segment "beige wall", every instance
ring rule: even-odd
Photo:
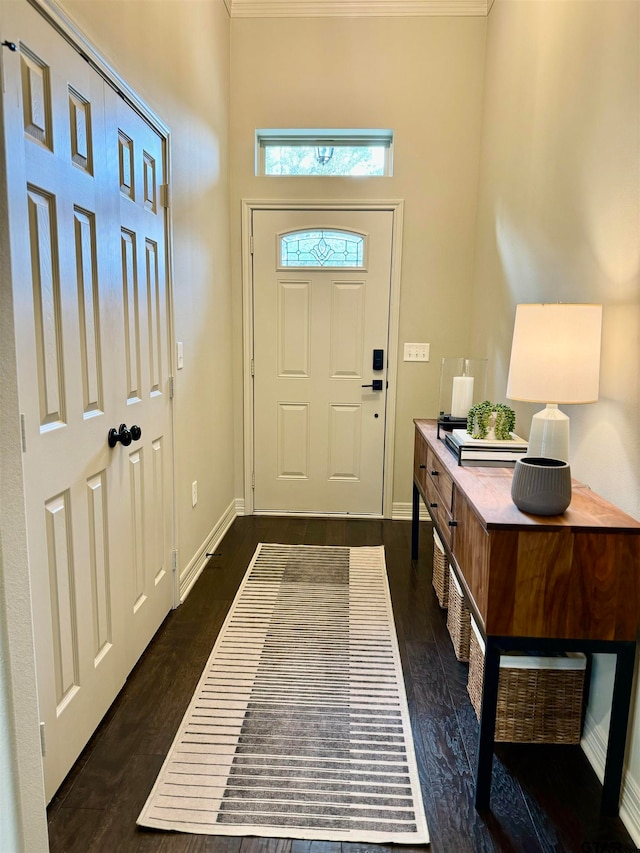
[[[640,338],[640,89],[640,4],[633,1],[550,2],[546,0],[496,0],[488,19],[487,50],[472,329],[474,347],[489,357],[492,399],[504,400],[515,305],[520,302],[595,302],[604,304],[600,397],[598,404],[565,407],[571,419],[571,461],[573,474],[636,517],[640,517]],[[612,665],[604,656],[596,659],[584,748],[597,767],[601,764],[608,726]],[[636,702],[623,813],[638,844],[640,836],[640,718]],[[531,416],[541,405],[519,403],[517,430],[527,435]]]
[[[237,355],[235,381],[237,418],[241,423],[241,338],[240,199],[403,199],[405,203],[399,343],[422,340],[431,344],[430,364],[399,364],[393,502],[411,501],[413,434],[412,418],[437,415],[440,357],[466,354],[468,329],[484,48],[486,22],[485,18],[233,19],[231,59],[231,220],[234,296],[234,338]],[[392,178],[365,179],[261,178],[254,176],[254,133],[260,127],[391,127],[395,134],[395,170]],[[236,446],[236,493],[243,493],[241,450]]]
[[[151,3],[126,0],[63,0],[63,6],[119,73],[171,129],[172,200],[175,336],[184,346],[184,368],[176,373],[175,430],[177,527],[180,569],[184,571],[234,499],[231,344],[231,297],[228,226],[229,216],[228,174],[229,18],[222,0],[204,3],[167,0]],[[191,483],[198,481],[198,504],[192,509]]]

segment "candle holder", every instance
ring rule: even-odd
[[[459,357],[448,357],[441,360],[439,402],[439,415],[437,421],[437,435],[440,436],[440,430],[450,431],[456,428],[466,428],[469,409],[475,404],[485,399],[486,387],[487,359]]]

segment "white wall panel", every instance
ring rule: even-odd
[[[157,197],[156,174],[156,162],[154,158],[145,151],[143,154],[143,167],[144,205],[146,209],[154,213],[157,213]]]
[[[25,133],[35,141],[40,143],[51,151],[53,146],[52,137],[50,82],[50,72],[48,66],[22,45],[21,50],[21,65],[24,123]]]
[[[52,633],[52,642],[54,657],[56,699],[59,710],[71,696],[78,683],[78,645],[76,607],[76,595],[71,535],[70,500],[69,492],[65,492],[46,502],[45,507],[51,605]]]
[[[92,603],[93,609],[94,663],[97,666],[111,646],[112,636],[110,578],[108,544],[108,518],[105,483],[106,472],[102,471],[87,480],[87,492],[89,527],[89,545]]]
[[[149,357],[149,395],[160,394],[163,368],[162,349],[163,332],[162,323],[162,314],[160,302],[161,297],[158,274],[158,250],[155,241],[149,239],[145,240],[145,265],[147,284],[147,305],[148,327]]]
[[[288,376],[306,377],[310,376],[310,326],[311,296],[310,281],[280,281],[278,285],[278,327],[277,331],[278,349],[278,375],[282,377]]]
[[[33,187],[28,187],[29,222],[35,320],[36,345],[38,365],[38,385],[40,405],[41,428],[46,429],[64,422],[66,418],[65,411],[65,392],[62,359],[62,343],[60,287],[55,231],[55,201],[52,196]]]
[[[330,371],[332,378],[362,378],[363,344],[366,288],[364,282],[345,283],[333,281],[332,286],[331,313],[330,327],[331,333]]]
[[[129,475],[131,534],[133,546],[132,551],[132,569],[134,594],[133,609],[136,613],[146,600],[145,556],[144,493],[144,485],[143,454],[141,450],[137,450],[129,454]]]
[[[118,144],[120,187],[120,192],[133,200],[135,199],[134,168],[134,161],[133,142],[127,135],[120,131],[118,135]]]
[[[140,322],[138,300],[137,261],[136,234],[123,228],[121,236],[122,267],[125,333],[126,379],[127,383],[127,400],[132,401],[140,399],[141,393],[140,334]]]
[[[80,358],[82,370],[84,414],[88,416],[104,410],[100,326],[100,308],[96,254],[95,215],[75,207],[74,214],[75,247],[80,339]]]
[[[93,174],[92,141],[91,134],[91,108],[89,103],[76,91],[69,87],[69,102],[71,159],[77,166],[90,174]]]
[[[329,470],[328,475],[330,480],[351,480],[356,481],[360,479],[360,467],[362,436],[362,407],[357,405],[332,404],[330,408],[329,427]]]
[[[154,550],[150,558],[150,564],[153,568],[154,582],[157,586],[166,572],[165,559],[165,545],[166,539],[164,503],[166,494],[165,487],[165,470],[164,443],[162,439],[157,439],[151,443],[152,458],[152,517],[153,521],[152,540],[148,546]]]
[[[277,440],[278,478],[297,479],[306,479],[309,475],[309,430],[310,408],[308,404],[302,403],[289,404],[281,402],[278,406]]]

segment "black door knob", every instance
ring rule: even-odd
[[[132,441],[132,432],[126,426],[124,423],[120,425],[119,430],[111,428],[108,433],[108,441],[109,447],[114,448],[119,441],[124,446],[129,446]]]
[[[140,425],[132,425],[130,429],[131,435],[133,441],[137,441],[141,438],[142,432]]]

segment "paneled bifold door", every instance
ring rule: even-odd
[[[255,511],[382,515],[384,473],[393,214],[390,210],[254,210],[253,215],[254,391],[254,421]],[[383,352],[381,369],[373,369],[373,349]]]
[[[172,494],[169,378],[170,369],[165,214],[159,198],[164,177],[164,140],[26,3],[7,4],[7,29],[18,50],[4,53],[4,110],[12,273],[18,358],[20,405],[24,420],[24,472],[40,715],[44,724],[46,793],[49,800],[106,712],[129,672],[173,603],[173,578],[170,565]],[[141,437],[128,444],[107,445],[108,430],[123,423],[141,427]]]

